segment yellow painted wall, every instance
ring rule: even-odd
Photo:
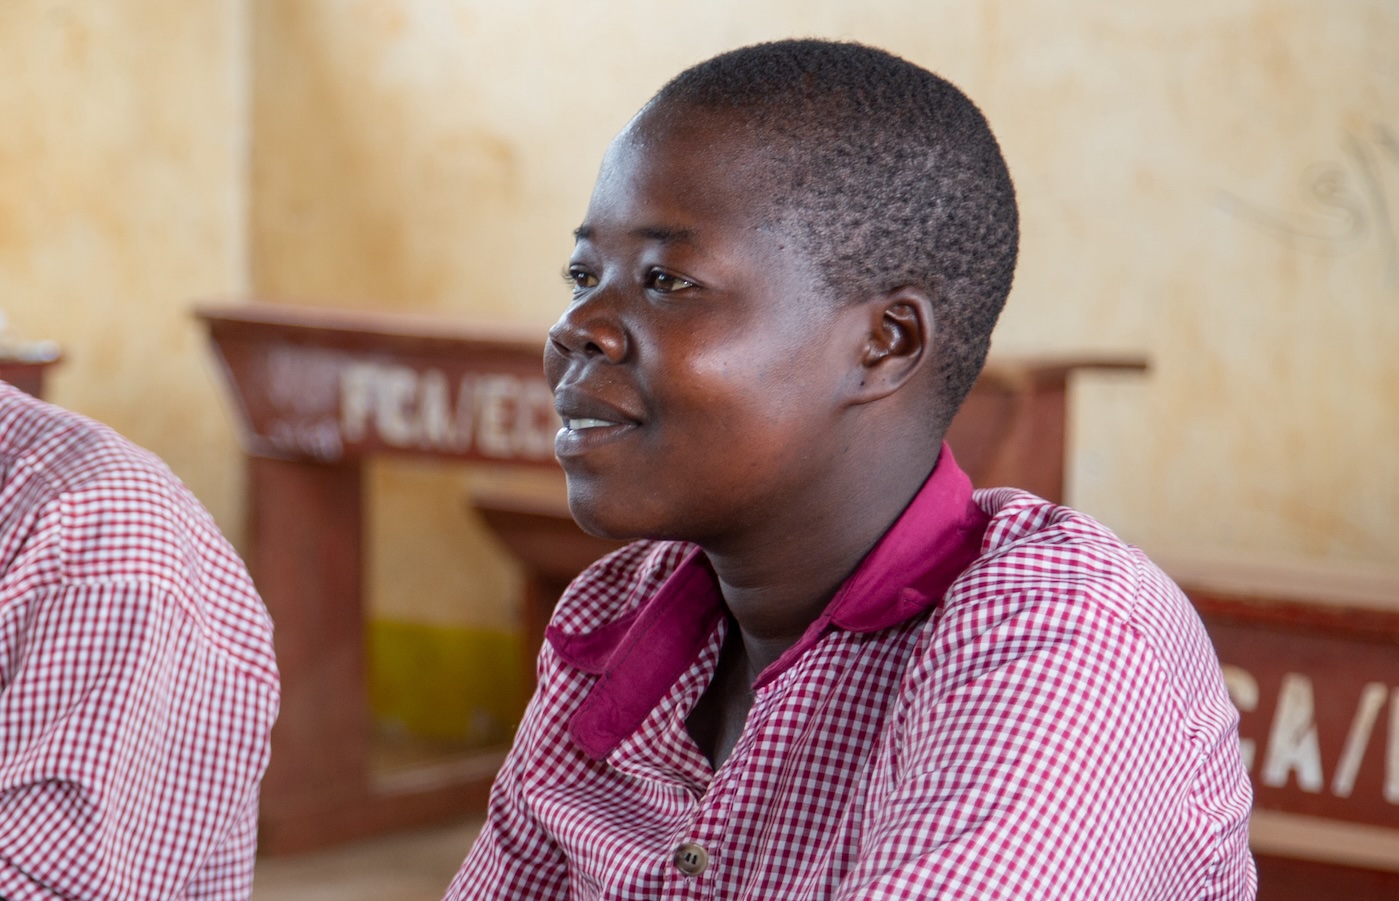
[[[246,294],[246,17],[241,0],[125,0],[109,3],[7,0],[0,4],[0,306],[15,337],[59,341],[67,359],[53,375],[49,399],[102,420],[163,456],[235,538],[241,520],[240,471],[231,418],[200,332],[189,313],[191,299]]]

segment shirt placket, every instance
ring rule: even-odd
[[[722,825],[716,826],[712,819],[727,805],[722,799],[726,791],[707,760],[695,745],[685,724],[685,715],[691,710],[711,677],[724,635],[722,622],[691,669],[687,671],[635,732],[610,755],[607,763],[620,773],[652,782],[668,790],[682,792],[686,799],[671,810],[680,815],[681,825],[670,835],[660,836],[645,850],[636,850],[651,857],[641,868],[660,873],[659,900],[716,898],[712,871],[716,856],[716,844],[723,834]]]
[[[757,691],[742,733],[730,756],[714,777],[698,805],[692,825],[675,837],[666,881],[667,899],[706,899],[729,898],[745,882],[744,873],[735,871],[744,864],[735,852],[748,838],[733,817],[735,800],[754,776],[754,768],[762,768],[767,762],[755,759],[754,749],[764,745],[759,739],[770,710],[779,702],[785,680],[779,680],[779,684],[765,686]]]
[[[725,769],[721,769],[698,804],[692,821],[687,828],[680,830],[671,842],[670,858],[666,863],[666,899],[716,899],[721,875],[730,863],[727,859],[730,836],[727,829],[732,791],[732,774]]]

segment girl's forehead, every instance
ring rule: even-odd
[[[658,121],[644,116],[634,119],[611,143],[600,170],[589,209],[589,216],[658,205],[723,216],[738,222],[769,218],[776,201],[771,178],[764,177],[768,160],[759,142],[744,130],[726,128],[724,115],[702,110],[684,115],[667,115]]]
[[[614,145],[624,142],[649,152],[662,153],[690,161],[718,162],[734,175],[750,172],[762,167],[770,161],[770,138],[755,119],[739,110],[673,105],[649,107],[631,121],[615,139]]]

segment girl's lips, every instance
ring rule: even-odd
[[[599,448],[620,440],[639,427],[636,423],[626,422],[614,422],[597,419],[564,417],[564,428],[558,431],[555,441],[555,453],[560,460],[579,457]]]
[[[623,438],[640,427],[640,419],[628,409],[601,399],[575,384],[555,386],[555,406],[563,425],[555,438],[555,452],[558,459],[575,458]]]

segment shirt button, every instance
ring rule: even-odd
[[[679,846],[674,853],[674,864],[681,872],[688,876],[696,876],[700,874],[708,867],[708,855],[703,847],[695,843],[686,843]]]

